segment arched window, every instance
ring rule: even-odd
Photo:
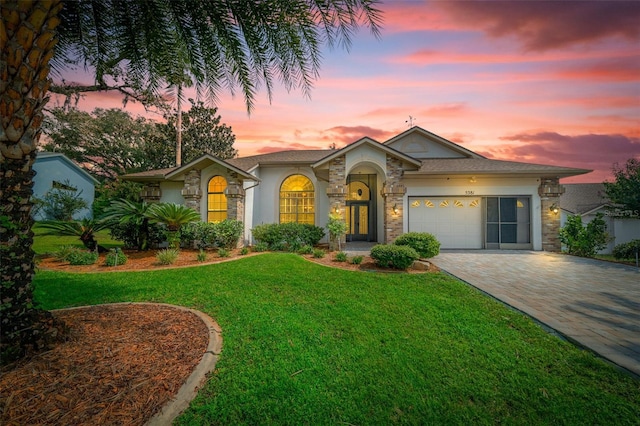
[[[302,175],[291,175],[283,181],[280,190],[280,223],[294,222],[301,223],[315,224],[315,195],[313,183],[306,177]]]
[[[215,176],[210,179],[208,186],[207,211],[207,222],[219,222],[227,219],[227,198],[224,192],[227,187],[227,182],[225,178],[221,176]]]

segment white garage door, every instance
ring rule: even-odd
[[[408,231],[413,232],[428,232],[434,235],[440,241],[442,249],[483,249],[482,226],[482,201],[480,197],[426,197],[409,197],[409,220]]]

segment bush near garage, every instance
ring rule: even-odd
[[[419,256],[415,249],[408,246],[400,245],[389,245],[379,244],[371,248],[371,256],[375,261],[378,266],[386,268],[392,268],[402,270],[408,269],[415,261],[419,259]]]
[[[394,242],[394,245],[404,246],[408,246],[414,249],[422,259],[426,259],[431,258],[439,254],[440,247],[440,243],[433,234],[422,232],[409,232],[399,236]]]
[[[620,260],[634,260],[636,257],[636,253],[640,253],[640,239],[636,239],[625,243],[619,244],[615,246],[612,253],[615,259]]]

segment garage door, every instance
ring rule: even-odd
[[[481,197],[409,197],[409,222],[408,229],[412,232],[428,232],[434,235],[440,241],[442,249],[483,249],[482,202]]]

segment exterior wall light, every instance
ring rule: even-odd
[[[558,203],[553,203],[549,208],[549,209],[553,214],[557,214],[559,212],[559,208],[557,204]]]
[[[397,205],[398,204],[394,204],[393,208],[392,209],[395,215],[396,213],[396,215],[399,214],[399,209]]]

